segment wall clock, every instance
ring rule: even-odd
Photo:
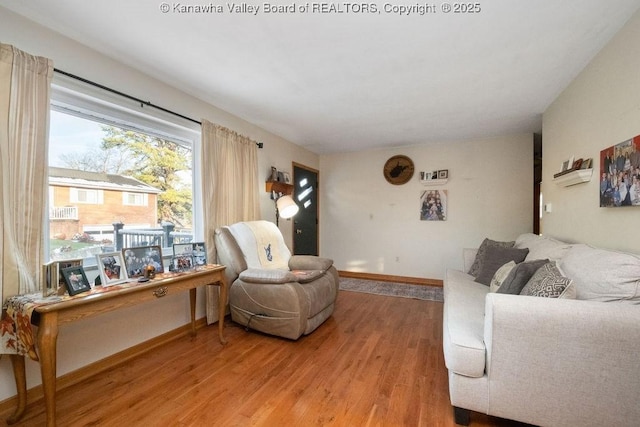
[[[414,163],[409,157],[402,155],[395,155],[387,160],[383,169],[383,173],[386,180],[393,185],[400,185],[404,184],[410,180],[414,173]]]

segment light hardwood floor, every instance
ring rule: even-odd
[[[216,325],[200,329],[197,336],[181,338],[134,359],[108,372],[98,374],[57,394],[58,426],[356,426],[455,426],[448,398],[447,377],[441,349],[442,303],[341,291],[333,316],[310,335],[293,342],[245,330],[231,321],[225,329],[228,344],[224,347],[218,342]],[[41,426],[45,421],[42,402],[29,404],[25,417],[18,426]],[[515,426],[519,424],[472,413],[471,426]],[[0,414],[3,424],[9,412]]]

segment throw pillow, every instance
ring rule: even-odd
[[[555,262],[548,262],[538,269],[524,287],[520,294],[522,295],[543,297],[556,298],[560,297],[571,284],[572,283],[571,279],[564,277],[556,266]]]
[[[495,246],[509,248],[514,247],[515,241],[508,242],[504,242],[496,241],[486,238],[485,238],[478,249],[476,256],[472,265],[468,272],[472,276],[476,277],[480,271],[484,262],[484,260],[487,248]]]
[[[528,254],[528,249],[522,249],[508,248],[496,246],[491,246],[487,248],[482,266],[475,280],[477,282],[482,283],[488,286],[496,271],[502,266],[510,261],[514,261],[516,264],[522,262]]]
[[[497,293],[501,293],[518,295],[537,270],[545,264],[549,262],[549,260],[536,260],[534,261],[528,261],[518,264],[510,271],[509,275],[505,278]]]
[[[510,261],[499,268],[496,272],[491,280],[490,285],[490,292],[496,292],[500,288],[504,281],[508,276],[513,268],[516,267],[516,263],[514,261]]]

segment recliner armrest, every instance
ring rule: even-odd
[[[294,282],[298,281],[297,277],[292,273],[290,271],[277,269],[247,269],[240,274],[239,277],[242,281],[250,283],[267,284],[280,284]]]
[[[331,259],[316,256],[306,255],[293,255],[289,260],[289,266],[290,270],[316,270],[325,271],[329,269],[333,264],[333,260]]]

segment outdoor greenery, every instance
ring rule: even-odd
[[[111,126],[102,126],[103,136],[100,152],[70,153],[62,155],[61,159],[68,168],[89,171],[122,175],[135,178],[162,191],[158,197],[158,215],[161,221],[169,221],[175,224],[177,228],[190,228],[192,220],[191,159],[191,150],[173,141]]]

